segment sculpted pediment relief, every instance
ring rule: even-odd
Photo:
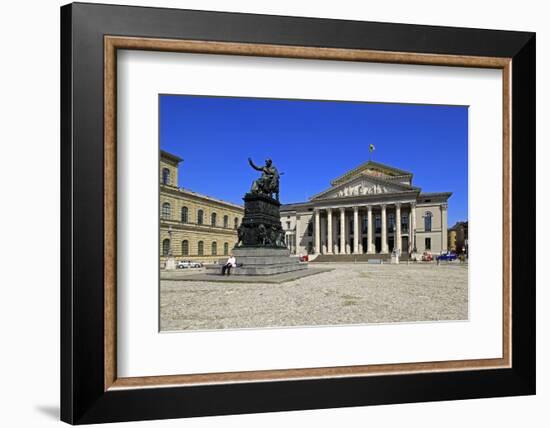
[[[378,184],[365,185],[362,183],[346,186],[339,190],[334,192],[329,196],[336,197],[357,196],[362,195],[373,195],[377,194],[388,193],[391,191],[389,187],[384,185]]]
[[[377,182],[362,178],[337,186],[322,193],[316,196],[322,198],[339,198],[366,195],[375,195],[396,192],[402,192],[404,189],[402,185],[391,183]]]

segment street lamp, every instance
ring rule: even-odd
[[[172,257],[172,227],[173,226],[169,225],[168,230],[169,240],[168,255],[166,256],[171,257]]]

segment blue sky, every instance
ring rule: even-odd
[[[459,220],[467,220],[468,158],[468,108],[463,106],[450,106],[327,101],[160,95],[160,148],[184,158],[179,175],[179,186],[201,193],[240,204],[244,194],[258,174],[247,165],[247,158],[252,157],[256,164],[261,164],[270,156],[282,175],[281,180],[281,203],[306,202],[311,196],[329,187],[331,180],[369,159],[369,143],[376,147],[372,160],[413,172],[413,183],[425,192],[449,191],[454,192],[449,201],[449,227]]]

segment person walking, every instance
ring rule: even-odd
[[[222,275],[225,275],[227,271],[227,274],[229,277],[230,273],[232,267],[236,267],[236,260],[235,258],[231,253],[227,261],[222,268]]]

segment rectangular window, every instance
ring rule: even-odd
[[[308,236],[312,236],[313,234],[313,225],[312,221],[309,221],[308,223],[307,230],[307,234]]]
[[[365,233],[369,232],[368,231],[368,216],[364,216],[363,219],[362,224],[363,224],[362,228],[362,232]]]
[[[388,216],[388,230],[390,233],[393,232],[393,231],[395,227],[395,215],[392,213],[391,212]]]
[[[408,214],[404,214],[406,215],[402,215],[401,220],[401,228],[403,233],[407,233],[408,231]]]
[[[425,238],[425,249],[427,250],[431,250],[431,238]]]
[[[287,223],[287,229],[290,229],[291,227],[291,222],[289,221],[285,222]]]

